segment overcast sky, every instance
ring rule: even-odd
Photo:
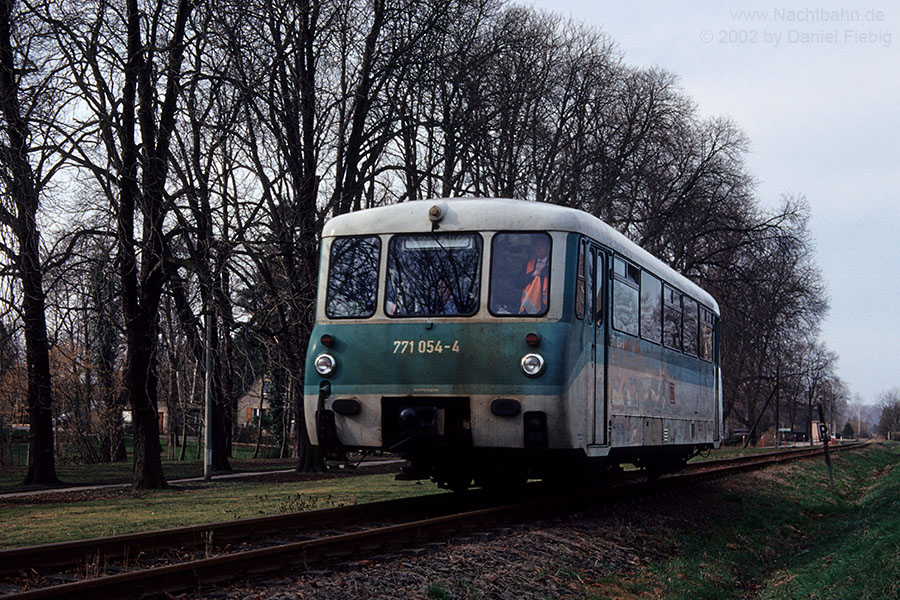
[[[817,260],[828,286],[831,310],[823,326],[823,340],[840,356],[838,373],[866,403],[875,403],[881,392],[900,385],[900,167],[900,4],[878,0],[858,2],[794,1],[692,2],[688,5],[658,0],[521,0],[537,9],[555,12],[600,29],[616,42],[628,65],[661,67],[679,76],[684,90],[697,104],[701,117],[729,116],[752,140],[747,166],[758,182],[758,197],[763,206],[774,206],[783,194],[805,195],[812,209],[811,232],[817,245]]]

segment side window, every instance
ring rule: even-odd
[[[585,279],[585,243],[583,240],[578,243],[578,256],[576,276],[575,305],[575,314],[577,319],[583,319],[585,315],[585,296],[586,292]]]
[[[604,283],[605,279],[604,274],[604,255],[598,248],[596,251],[596,285],[594,306],[595,322],[599,324],[602,322]]]
[[[664,345],[670,348],[682,351],[682,294],[665,284],[664,289],[664,308],[663,312],[664,324]]]
[[[369,317],[375,313],[381,243],[380,237],[346,237],[334,239],[331,247],[325,307],[326,315],[330,318],[352,318]]]
[[[683,301],[683,345],[685,353],[694,356],[698,356],[698,303],[691,298],[684,296]]]
[[[700,306],[700,345],[699,350],[701,358],[708,361],[714,360],[713,345],[713,341],[715,320],[714,313],[705,307]]]
[[[646,271],[642,271],[641,278],[640,334],[642,338],[660,344],[662,339],[662,284],[660,280]]]
[[[491,314],[499,316],[542,316],[548,311],[551,268],[551,238],[548,233],[498,233],[493,238],[492,246],[489,306]]]
[[[614,260],[613,300],[613,310],[612,323],[614,328],[623,332],[633,335],[638,335],[639,325],[639,269],[616,256]]]

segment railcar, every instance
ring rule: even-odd
[[[465,198],[414,201],[342,215],[329,221],[323,230],[315,326],[308,349],[304,395],[306,425],[311,441],[335,457],[351,450],[390,451],[410,460],[402,476],[432,480],[450,489],[506,484],[532,478],[576,478],[633,463],[654,475],[679,468],[696,452],[721,445],[722,398],[719,347],[718,305],[712,296],[600,220],[576,209],[519,200]]]

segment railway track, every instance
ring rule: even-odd
[[[725,477],[779,463],[821,455],[822,449],[804,449],[748,457],[692,463],[684,471],[651,483],[633,475],[602,487],[550,493],[542,485],[530,485],[516,494],[498,495],[479,490],[464,494],[444,494],[260,518],[0,551],[0,598],[122,598],[146,596],[190,589],[202,584],[287,568],[307,569],[324,564],[354,560],[460,534],[461,529],[473,531],[495,528],[553,515],[566,514],[655,493],[667,493],[699,481]],[[864,444],[833,447],[833,451],[851,450]]]

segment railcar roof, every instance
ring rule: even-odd
[[[439,224],[439,232],[515,230],[576,232],[586,235],[641,265],[717,312],[719,307],[710,294],[671,268],[604,222],[582,211],[547,203],[508,199],[464,198],[442,198],[407,202],[364,210],[339,216],[326,223],[322,237],[357,235],[373,235],[393,233],[423,233],[432,231],[432,223],[428,215],[430,208],[436,205],[441,208],[443,216]]]

